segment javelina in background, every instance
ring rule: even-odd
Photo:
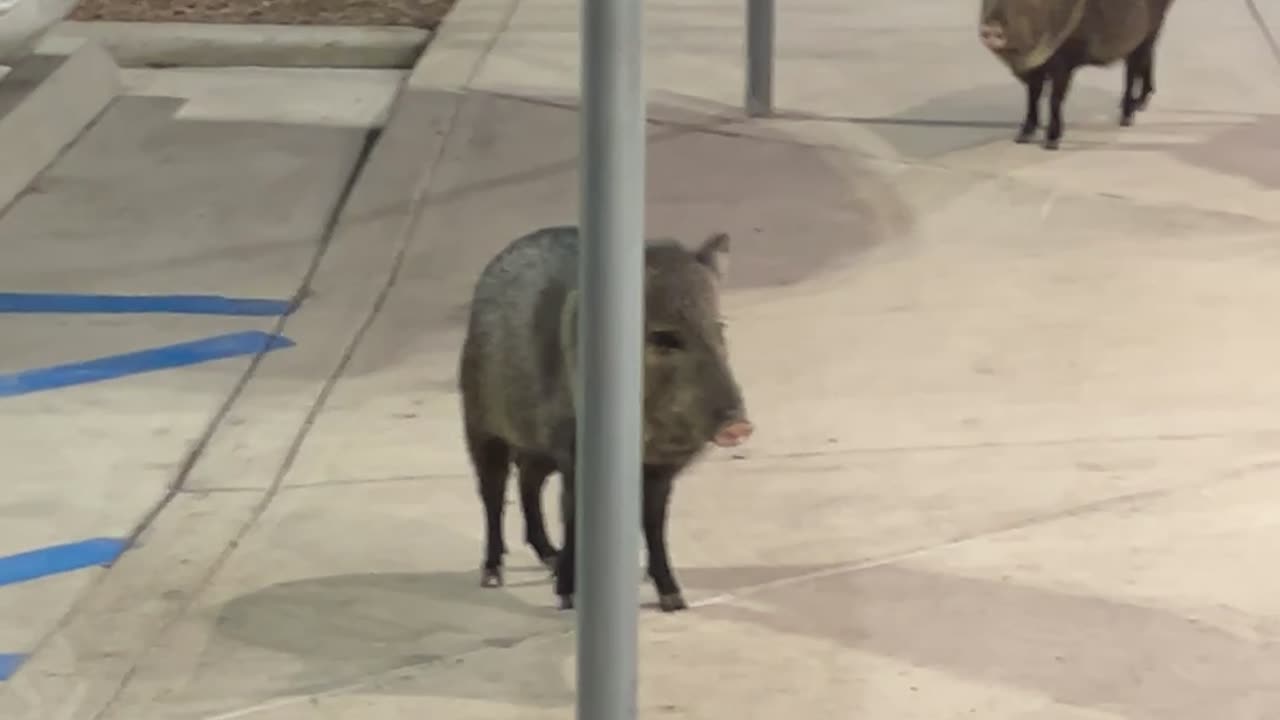
[[[543,228],[516,239],[486,265],[474,289],[467,334],[460,355],[459,378],[466,443],[477,477],[486,517],[486,540],[481,584],[491,587],[502,584],[503,510],[509,466],[516,464],[527,542],[542,561],[556,572],[555,589],[564,610],[573,607],[575,540],[574,516],[576,408],[573,393],[577,352],[579,233],[576,227]],[[718,295],[727,265],[729,236],[716,233],[691,252],[673,240],[649,240],[645,253],[645,321],[643,443],[643,528],[648,557],[648,571],[665,612],[687,607],[670,566],[665,537],[667,511],[674,478],[711,442],[727,447],[742,443],[752,432],[738,385],[729,366]],[[561,473],[564,547],[559,555],[546,537],[540,494],[549,473]]]
[[[1144,109],[1154,89],[1153,75],[1154,47],[1172,0],[983,0],[980,33],[983,44],[1005,62],[1027,88],[1027,111],[1016,141],[1024,144],[1032,139],[1039,125],[1039,102],[1045,81],[1051,81],[1050,119],[1044,144],[1045,149],[1058,149],[1063,131],[1062,108],[1074,71],[1081,66],[1107,66],[1123,58],[1125,62],[1125,78],[1121,104],[1121,125],[1132,125],[1135,110]],[[1140,80],[1142,85],[1141,92],[1135,87]]]

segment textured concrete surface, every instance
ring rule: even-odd
[[[406,27],[322,26],[164,22],[65,21],[52,34],[62,37],[89,39],[101,44],[122,67],[182,66],[199,67],[259,66],[269,67],[382,68],[407,68],[412,66],[432,35],[428,30]]]
[[[711,454],[681,482],[672,507],[672,557],[695,608],[673,617],[655,612],[642,588],[641,717],[775,719],[779,714],[897,720],[975,717],[1020,720],[1272,720],[1280,704],[1280,578],[1271,569],[1280,535],[1280,379],[1272,310],[1280,298],[1276,58],[1246,3],[1179,0],[1159,53],[1156,99],[1130,130],[1115,126],[1119,69],[1081,72],[1068,111],[1068,135],[1058,154],[1012,143],[1022,92],[976,41],[972,9],[946,2],[866,1],[853,8],[800,0],[781,10],[777,118],[755,122],[740,117],[741,3],[717,0],[699,5],[650,4],[650,230],[693,239],[720,228],[735,236],[728,309],[732,354],[759,429],[748,447]],[[405,85],[310,284],[314,294],[284,327],[307,351],[266,355],[173,500],[130,554],[103,576],[0,695],[0,717],[136,720],[450,717],[462,720],[566,718],[573,704],[572,617],[552,611],[551,588],[509,520],[512,584],[498,591],[478,588],[482,518],[461,446],[452,376],[468,290],[481,264],[516,233],[576,218],[576,4],[559,0],[463,0]]]
[[[280,71],[234,71],[189,82],[182,71],[130,71],[125,77],[125,92],[0,218],[0,244],[8,258],[0,272],[0,291],[22,293],[199,294],[290,299],[303,287],[329,234],[332,214],[362,159],[370,128],[378,125],[397,88],[376,72],[361,86],[355,73],[323,82]],[[182,477],[190,460],[218,422],[239,423],[225,408],[241,389],[254,357],[243,357],[0,400],[0,430],[6,438],[6,494],[0,502],[0,556],[91,537],[127,537]],[[142,315],[38,315],[0,314],[0,373],[17,372],[244,330],[272,331],[279,318]],[[0,588],[0,652],[24,653],[38,648],[102,573],[91,569]],[[217,531],[215,523],[200,524],[198,510],[182,529],[199,540]],[[243,90],[268,93],[274,83],[275,97],[294,100],[289,107],[273,107]],[[290,373],[291,383],[305,384],[305,377]],[[9,707],[2,717],[26,717]],[[259,428],[257,444],[271,441]],[[165,517],[182,515],[179,503]]]
[[[101,48],[90,42],[52,38],[41,43],[36,52],[14,67],[4,68],[0,78],[0,185],[0,210],[7,206],[25,189],[29,182],[73,142],[116,96],[120,87],[119,72],[112,60]]]

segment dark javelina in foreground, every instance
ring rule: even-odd
[[[484,586],[500,586],[505,545],[502,531],[503,509],[509,466],[516,465],[527,543],[556,575],[555,589],[562,608],[572,608],[575,585],[574,474],[576,417],[573,393],[577,347],[579,232],[573,226],[541,229],[514,240],[485,266],[475,287],[459,370],[465,437],[485,510],[487,531],[482,576]],[[692,252],[673,240],[650,241],[646,247],[643,460],[643,528],[648,555],[648,571],[665,612],[687,607],[670,567],[665,538],[667,511],[674,477],[711,442],[727,447],[742,443],[752,432],[738,385],[729,366],[719,307],[719,291],[727,265],[729,236],[717,233]],[[559,555],[546,536],[540,493],[549,474],[558,471],[564,480],[561,508],[564,525],[564,549]]]
[[[1081,66],[1106,66],[1125,59],[1125,77],[1121,103],[1121,125],[1132,125],[1135,110],[1144,109],[1155,89],[1153,79],[1154,47],[1172,0],[983,0],[980,29],[982,43],[1006,63],[1027,88],[1027,111],[1016,140],[1021,144],[1031,141],[1039,125],[1039,102],[1045,82],[1051,82],[1050,117],[1044,145],[1045,149],[1058,149],[1063,131],[1062,108],[1074,71]]]

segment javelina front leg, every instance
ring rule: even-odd
[[[555,592],[559,599],[559,606],[561,610],[573,609],[576,584],[576,552],[575,475],[573,467],[570,463],[567,468],[561,464],[560,470],[562,477],[561,509],[563,529],[563,546],[557,560],[555,583]]]
[[[1052,85],[1050,100],[1050,118],[1043,147],[1048,150],[1057,150],[1060,146],[1064,123],[1062,113],[1063,105],[1068,93],[1074,69],[1065,63],[1056,63],[1050,73]]]
[[[503,585],[502,568],[502,559],[506,551],[503,535],[503,523],[505,496],[511,453],[510,446],[498,437],[484,436],[468,431],[466,439],[469,453],[477,474],[478,488],[484,506],[486,527],[486,544],[481,583],[485,587],[497,587]]]
[[[671,569],[666,542],[666,525],[675,469],[663,466],[646,466],[644,472],[642,522],[648,557],[648,573],[653,582],[659,598],[659,605],[662,611],[667,612],[682,610],[688,607]]]
[[[1039,107],[1046,76],[1044,66],[1035,69],[1022,78],[1026,88],[1026,94],[1027,106],[1024,120],[1014,141],[1021,144],[1030,142],[1039,127]]]
[[[518,481],[525,526],[525,538],[527,543],[534,551],[543,565],[554,573],[556,569],[557,551],[547,537],[541,497],[547,478],[555,469],[555,463],[548,458],[526,455],[522,455],[518,461]]]

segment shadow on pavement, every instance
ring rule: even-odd
[[[732,602],[693,609],[689,615],[823,641],[998,686],[1013,687],[1071,705],[1116,712],[1134,720],[1242,720],[1262,717],[1280,701],[1280,678],[1271,671],[1280,664],[1280,645],[1274,639],[1254,641],[1171,611],[1103,598],[890,565],[790,583],[748,594],[750,607]],[[511,590],[480,590],[474,571],[418,574],[372,574],[325,577],[281,584],[232,600],[217,613],[217,630],[199,663],[214,680],[195,677],[188,689],[202,694],[232,687],[242,700],[328,692],[356,683],[360,694],[491,699],[531,708],[571,706],[571,616],[552,610],[549,596],[528,603]],[[688,568],[677,571],[688,589],[722,592],[833,569],[828,566]],[[262,649],[296,669],[290,677],[263,678],[247,660]],[[472,653],[513,648],[536,641],[537,653],[489,653],[473,660]],[[477,662],[464,672],[468,682],[431,669]],[[541,574],[530,566],[511,575]]]
[[[239,701],[324,692],[360,682],[360,692],[381,694],[474,697],[479,687],[491,696],[517,705],[551,707],[572,704],[573,696],[562,669],[572,656],[572,615],[553,609],[549,578],[543,570],[516,562],[509,570],[509,588],[480,589],[477,572],[398,573],[329,576],[279,584],[234,599],[216,611],[215,631],[201,655],[198,672],[183,693],[187,701],[218,703],[239,696]],[[536,668],[525,657],[518,668],[520,677],[498,684],[484,680],[461,687],[435,687],[429,668],[467,663],[469,655],[482,650],[511,648],[538,638],[554,646],[553,654],[541,656]],[[687,590],[718,593],[831,568],[827,566],[771,566],[676,569]],[[641,583],[641,602],[653,594],[648,583]],[[527,585],[543,586],[523,596],[515,589]],[[411,679],[394,677],[397,670],[413,671]],[[659,612],[645,607],[641,616]],[[278,667],[294,668],[281,676]],[[256,658],[264,658],[261,673]]]

